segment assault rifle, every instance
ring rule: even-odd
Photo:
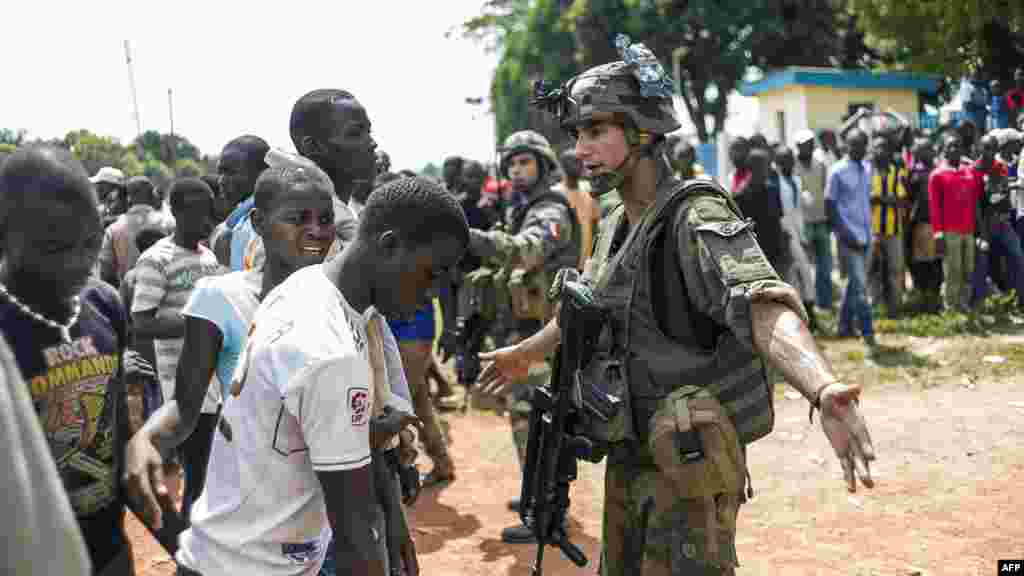
[[[533,576],[541,576],[545,546],[555,546],[578,567],[586,567],[588,560],[582,551],[570,541],[565,528],[566,514],[570,505],[569,486],[577,478],[577,459],[596,462],[600,459],[589,440],[574,433],[581,403],[573,397],[578,388],[576,381],[592,350],[604,318],[604,311],[597,307],[589,287],[576,281],[556,281],[556,291],[560,283],[560,301],[559,322],[562,332],[561,343],[555,356],[550,384],[535,389],[529,421],[529,434],[522,480],[520,516],[525,526],[531,527],[538,542],[536,557],[532,572]]]

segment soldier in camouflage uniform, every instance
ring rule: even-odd
[[[772,391],[764,377],[764,361],[772,366],[819,411],[821,424],[842,465],[849,491],[855,490],[857,476],[865,486],[873,486],[867,462],[875,458],[868,430],[857,407],[860,389],[840,382],[810,336],[800,299],[768,263],[748,222],[719,184],[706,180],[678,181],[665,157],[665,135],[679,128],[671,100],[672,86],[649,50],[618,38],[623,60],[591,69],[538,99],[577,138],[576,151],[597,195],[617,188],[623,202],[602,222],[593,259],[586,264],[583,278],[610,316],[590,362],[580,373],[584,395],[605,389],[607,398],[624,399],[603,426],[583,416],[581,432],[608,451],[600,574],[607,576],[732,575],[739,564],[734,544],[738,507],[752,495],[745,462],[746,445],[770,432],[773,422]],[[556,317],[540,332],[518,344],[480,356],[486,363],[480,380],[486,389],[499,391],[525,372],[530,363],[553,352],[562,335]]]
[[[506,292],[507,299],[512,327],[507,342],[516,342],[538,331],[551,318],[553,310],[546,296],[555,272],[562,268],[577,266],[580,252],[578,223],[566,197],[551,190],[550,185],[559,180],[557,159],[546,138],[534,131],[520,131],[509,136],[503,147],[500,170],[513,184],[513,197],[506,215],[507,228],[484,232],[471,229],[470,252],[486,260],[496,261],[499,268],[494,278],[497,290]],[[550,369],[544,359],[540,359],[510,393],[508,405],[514,441],[521,467],[525,455],[532,390],[550,379]],[[520,525],[503,530],[502,539],[512,543],[528,543],[533,541],[532,531]]]

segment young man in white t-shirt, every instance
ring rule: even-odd
[[[215,373],[219,382],[229,383],[247,340],[250,324],[263,297],[298,268],[322,262],[334,238],[333,217],[329,200],[333,197],[329,182],[314,164],[300,157],[279,153],[272,169],[265,171],[255,186],[257,190],[254,217],[259,223],[257,232],[266,236],[271,252],[270,262],[259,269],[200,279],[181,313],[185,318],[185,336],[177,372],[176,388],[166,407],[149,419],[145,430],[133,438],[127,449],[128,489],[142,501],[162,487],[162,482],[151,482],[148,469],[162,463],[160,452],[170,453],[192,434],[199,422],[199,407],[207,393],[207,384]],[[392,361],[388,367],[396,407],[411,413],[411,405],[401,366]],[[145,520],[160,528],[160,507],[148,506]],[[386,343],[392,357],[398,358],[397,343]],[[230,437],[230,429],[222,424],[222,432]]]
[[[370,447],[389,437],[408,421],[396,411],[385,412],[370,427],[375,395],[370,358],[379,341],[379,314],[401,317],[412,312],[435,278],[460,259],[469,235],[458,201],[427,180],[413,179],[376,191],[370,198],[356,239],[331,261],[299,270],[271,292],[261,305],[252,326],[249,343],[235,377],[245,383],[238,397],[226,405],[223,415],[232,428],[232,441],[219,434],[215,437],[209,482],[193,513],[193,527],[183,534],[177,559],[187,574],[313,575],[318,570],[334,526],[339,574],[384,574],[385,561],[378,552],[381,531],[370,468]],[[387,379],[378,347],[376,381]]]

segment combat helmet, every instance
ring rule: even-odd
[[[563,130],[573,132],[597,113],[610,113],[624,119],[627,142],[633,145],[662,140],[651,136],[663,136],[681,128],[673,103],[674,85],[653,53],[642,44],[632,44],[627,36],[619,34],[614,41],[621,60],[593,67],[569,80],[559,88],[551,90],[542,82],[537,83],[532,103],[557,117]],[[600,195],[621,183],[622,174],[609,174],[606,182],[597,181],[593,192]]]
[[[500,171],[503,177],[508,178],[508,164],[512,157],[525,152],[533,153],[537,160],[539,168],[538,182],[543,182],[559,172],[559,164],[557,158],[547,139],[539,133],[531,130],[523,130],[512,134],[508,136],[503,146],[500,164]]]

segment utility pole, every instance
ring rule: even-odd
[[[168,87],[168,106],[170,125],[169,144],[170,142],[170,156],[171,170],[173,175],[177,176],[176,163],[176,140],[174,130],[173,102],[172,89]]]
[[[125,39],[124,44],[130,87],[132,101],[133,107],[133,111],[137,137],[141,137],[142,132],[135,82],[129,41]],[[139,155],[141,158],[141,151]]]

